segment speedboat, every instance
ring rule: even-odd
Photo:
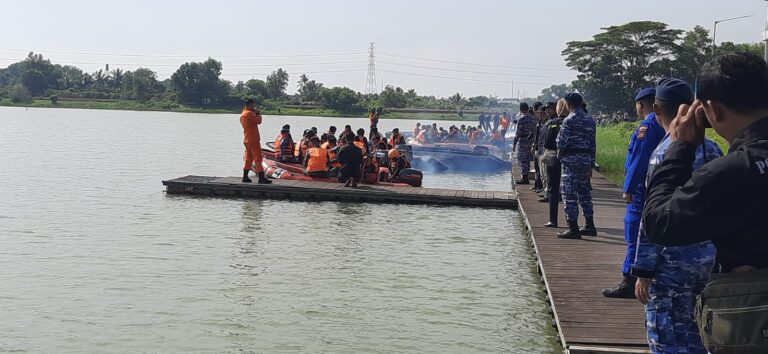
[[[414,164],[415,168],[421,169],[426,167],[420,165],[420,161],[429,159],[433,159],[437,161],[442,165],[447,167],[449,172],[494,172],[511,170],[512,163],[490,153],[489,146],[462,144],[449,144],[445,143],[435,146],[435,144],[427,145],[411,145]]]

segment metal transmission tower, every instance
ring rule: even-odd
[[[375,69],[375,65],[374,58],[375,60],[374,45],[375,42],[370,42],[368,58],[369,58],[368,65],[368,70],[365,89],[364,94],[377,94],[378,92],[376,80]]]

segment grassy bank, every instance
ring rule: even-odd
[[[624,167],[629,141],[639,122],[626,122],[597,128],[597,161],[601,168],[604,175],[619,186],[623,185],[625,173]],[[728,146],[725,140],[715,134],[713,130],[707,129],[707,137],[713,140],[719,144],[724,153],[727,152]]]
[[[30,107],[39,108],[65,108],[119,110],[176,112],[187,113],[230,113],[235,114],[239,113],[240,109],[205,108],[185,106],[174,102],[162,101],[154,101],[144,102],[134,101],[78,100],[61,100],[53,105],[50,100],[34,100],[28,103],[15,103],[8,99],[1,99],[0,106]],[[310,116],[329,117],[353,117],[362,118],[367,117],[367,113],[345,113],[330,109],[320,108],[288,108],[284,107],[277,109],[262,109],[262,113],[270,115]],[[394,112],[383,114],[382,119],[409,119],[429,121],[454,120],[460,120],[473,121],[477,119],[473,116],[464,116],[463,118],[456,114],[420,113],[411,113]]]

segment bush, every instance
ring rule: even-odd
[[[57,95],[53,95],[49,97],[52,105],[54,105],[58,104],[59,98]]]
[[[28,89],[21,85],[16,85],[11,89],[11,93],[10,95],[12,102],[17,103],[27,103],[32,102],[32,95]]]

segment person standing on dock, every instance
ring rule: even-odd
[[[695,322],[693,305],[697,297],[701,292],[715,263],[715,248],[711,241],[705,241],[685,246],[671,247],[663,247],[650,242],[647,237],[645,227],[641,224],[637,244],[636,256],[631,268],[631,275],[636,276],[635,293],[639,301],[645,305],[647,334],[650,347],[653,353],[706,353]],[[681,105],[690,105],[694,100],[694,94],[689,84],[679,79],[662,79],[657,83],[654,107],[657,118],[667,132]],[[722,156],[722,152],[714,141],[705,138],[704,142],[695,149],[692,169],[697,170],[707,163]],[[664,159],[672,141],[668,134],[658,145],[650,157],[647,174],[652,174]]]
[[[561,193],[564,201],[566,217],[569,229],[558,234],[558,238],[569,239],[580,239],[581,235],[596,236],[597,232],[594,223],[594,213],[591,194],[592,188],[591,183],[592,167],[595,161],[596,147],[596,124],[593,118],[585,112],[583,98],[579,93],[569,93],[564,97],[571,113],[564,119],[557,138],[558,156],[562,166],[561,185]],[[584,228],[579,229],[578,224],[579,206],[580,204],[587,223]]]
[[[545,123],[545,130],[543,134],[544,145],[545,151],[542,160],[542,164],[547,171],[549,178],[546,188],[546,194],[549,207],[549,222],[543,226],[555,228],[558,228],[558,206],[561,199],[560,187],[561,173],[561,163],[557,156],[557,138],[564,118],[568,116],[570,112],[567,103],[564,99],[560,99],[556,105],[555,114],[552,118]]]
[[[610,288],[604,288],[602,292],[604,296],[612,298],[635,298],[634,291],[636,278],[630,274],[632,264],[635,258],[638,235],[645,198],[645,182],[647,175],[649,161],[653,152],[665,134],[664,128],[660,125],[654,112],[654,104],[656,92],[655,88],[642,88],[635,97],[637,115],[644,118],[630,139],[625,165],[625,176],[623,188],[623,198],[627,205],[624,220],[624,233],[627,246],[622,271],[623,279],[617,286]]]
[[[262,164],[262,152],[260,140],[260,135],[258,126],[262,121],[262,117],[259,109],[255,107],[255,102],[252,98],[245,101],[245,107],[240,117],[240,122],[243,128],[244,133],[245,159],[242,182],[247,183],[253,182],[248,175],[254,164],[258,175],[258,184],[270,184],[272,182],[266,178]]]
[[[479,128],[484,130],[486,119],[485,113],[483,112],[482,111],[478,117],[478,126]]]
[[[529,179],[530,163],[533,157],[532,154],[533,140],[536,123],[534,118],[529,113],[529,107],[527,103],[523,102],[520,105],[520,118],[518,119],[516,135],[513,141],[512,153],[513,153],[517,150],[517,158],[520,169],[521,176],[520,180],[516,180],[516,184],[530,184]]]
[[[682,106],[669,129],[670,143],[663,160],[650,176],[647,186],[647,197],[642,220],[643,229],[651,242],[670,247],[692,245],[711,240],[716,248],[715,270],[697,302],[694,315],[698,323],[698,331],[711,353],[736,352],[727,350],[735,347],[742,353],[768,353],[766,334],[766,278],[768,274],[768,219],[765,214],[768,207],[768,85],[768,64],[756,54],[740,52],[720,55],[703,66],[698,77],[698,98],[690,107]],[[730,145],[727,155],[710,162],[693,172],[696,152],[700,150],[709,126]]]

